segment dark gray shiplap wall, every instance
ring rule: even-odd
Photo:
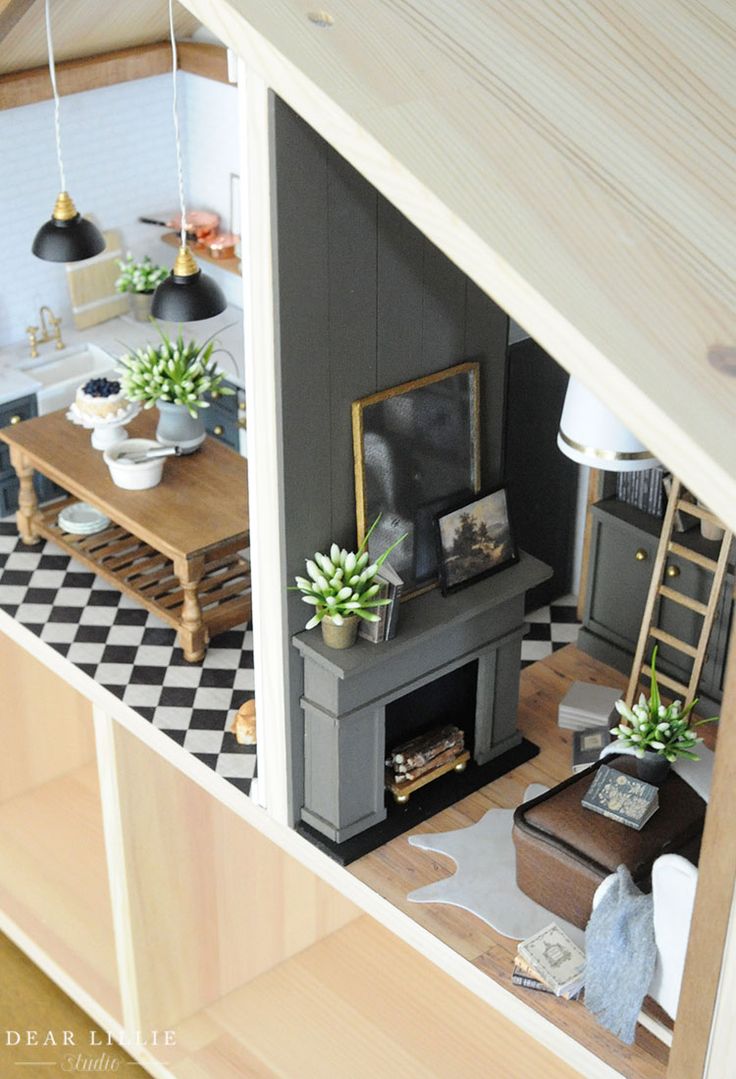
[[[335,541],[347,547],[355,543],[356,527],[351,418],[351,403],[358,398],[473,358],[481,362],[482,483],[489,486],[502,480],[508,318],[421,233],[283,102],[273,97],[273,118],[278,320],[282,402],[286,576],[303,572],[303,559]],[[301,660],[292,647],[289,675],[291,710],[291,778],[295,819],[303,801],[303,721],[299,700],[302,689]],[[301,631],[310,612],[293,593],[289,601],[289,634]]]

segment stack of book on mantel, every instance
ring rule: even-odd
[[[375,583],[379,584],[379,590],[374,599],[388,599],[389,603],[374,609],[379,618],[378,622],[360,621],[359,635],[372,643],[379,643],[391,640],[396,636],[399,612],[399,603],[403,587],[403,580],[387,561],[382,566],[375,578]]]
[[[462,765],[469,759],[469,755],[464,749],[464,732],[456,726],[448,725],[429,731],[395,747],[386,757],[386,786],[396,794],[416,789],[432,779]]]
[[[553,994],[569,1000],[578,999],[583,986],[585,966],[585,954],[564,932],[558,925],[552,923],[539,932],[519,943],[512,976],[513,984],[536,991]]]

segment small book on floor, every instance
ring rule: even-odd
[[[623,691],[616,688],[575,681],[559,704],[558,715],[558,725],[562,728],[576,730],[580,730],[594,726],[609,727],[612,716],[618,719],[614,704],[622,697]]]
[[[599,727],[590,727],[573,733],[572,756],[572,770],[573,774],[583,771],[595,763],[598,759],[602,750],[611,742],[611,737],[607,728]]]
[[[601,765],[581,803],[586,808],[638,831],[642,828],[658,809],[658,788],[637,778],[618,771],[605,765]]]
[[[512,974],[512,983],[520,987],[543,993],[554,995],[554,990],[538,977],[531,967],[517,955],[515,959]],[[565,999],[574,1000],[579,998],[582,990],[578,989],[573,992],[559,994]]]
[[[555,922],[518,944],[518,957],[526,966],[526,974],[544,983],[555,995],[569,998],[581,989],[584,982],[585,954]]]

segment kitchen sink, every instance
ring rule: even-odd
[[[69,406],[74,399],[79,386],[90,377],[107,375],[113,377],[117,359],[99,346],[88,344],[79,348],[60,351],[49,357],[32,360],[17,367],[41,384],[41,388],[37,391],[38,413],[42,415]]]

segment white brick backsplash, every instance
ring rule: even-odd
[[[177,191],[170,76],[163,75],[63,97],[61,104],[62,141],[68,188],[82,213],[93,213],[102,227],[122,230],[124,246],[168,265],[173,261],[174,250],[160,243],[158,229],[138,223],[139,214],[176,207]],[[38,261],[29,251],[36,231],[50,215],[59,187],[53,132],[53,103],[49,101],[0,112],[0,195],[11,211],[4,221],[4,257],[0,264],[0,347],[22,339],[27,325],[35,320],[40,306],[47,303],[70,324],[71,318],[64,265]],[[237,89],[186,73],[179,73],[179,97],[187,202],[192,207],[216,210],[229,228],[230,172],[238,172]],[[230,302],[242,306],[241,279],[216,268],[205,267],[220,282]]]

